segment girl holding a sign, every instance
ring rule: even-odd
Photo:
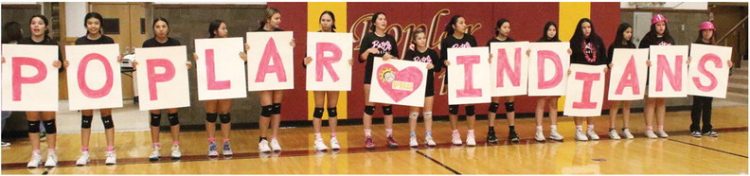
[[[43,125],[46,131],[48,148],[47,158],[44,164],[45,167],[55,167],[57,163],[56,146],[56,130],[55,111],[46,111],[42,112],[38,111],[26,111],[26,119],[28,123],[28,134],[32,147],[32,156],[26,167],[33,168],[38,167],[41,162],[40,139],[40,126]],[[38,45],[58,45],[57,41],[48,36],[49,31],[48,24],[48,19],[42,15],[33,15],[29,21],[30,25],[31,37],[20,39],[17,44]],[[54,67],[60,68],[62,62],[58,60],[53,63]],[[5,59],[3,56],[2,62],[4,65]]]
[[[381,57],[386,60],[398,56],[397,42],[394,37],[386,33],[387,21],[385,13],[381,12],[377,12],[372,15],[370,22],[369,31],[362,39],[360,47],[360,56],[359,63],[366,62],[364,82],[364,93],[365,105],[363,119],[365,138],[365,147],[370,149],[375,147],[372,137],[371,131],[372,123],[372,116],[374,113],[376,104],[369,101],[370,85],[372,77],[374,58],[377,57]],[[389,147],[397,147],[398,145],[392,134],[393,119],[392,106],[383,104],[382,106],[386,131],[387,141]]]
[[[631,101],[612,101],[610,108],[610,120],[609,137],[616,140],[621,138],[616,129],[616,118],[618,111],[618,107],[622,104],[623,119],[623,123],[622,134],[625,139],[631,139],[634,137],[629,129],[630,113],[630,109]],[[633,29],[631,25],[627,23],[623,23],[619,25],[617,30],[615,39],[608,49],[608,56],[610,57],[608,65],[609,68],[612,68],[613,53],[615,48],[628,48],[635,49],[636,47],[632,40],[633,33]]]
[[[323,106],[325,105],[326,97],[328,101],[328,107],[329,125],[331,129],[331,137],[330,141],[331,149],[335,151],[339,150],[340,146],[338,140],[337,140],[335,131],[337,123],[337,110],[336,106],[338,102],[339,91],[314,91],[315,107],[313,115],[313,126],[315,133],[314,147],[318,151],[326,151],[328,147],[324,143],[321,133],[322,119],[324,111]],[[321,28],[320,32],[335,32],[335,17],[332,11],[325,11],[319,16],[319,21]],[[312,57],[308,56],[304,60],[303,67],[305,67],[312,62]],[[351,64],[351,59],[349,63]]]
[[[113,39],[103,34],[102,26],[103,18],[98,12],[91,12],[86,14],[84,19],[85,23],[84,24],[87,30],[87,34],[84,36],[79,38],[75,41],[75,45],[106,44],[110,44],[115,43]],[[106,154],[105,165],[112,165],[116,164],[116,155],[114,145],[114,139],[115,135],[114,126],[114,122],[112,116],[112,111],[109,107],[105,109],[99,109],[101,118],[105,129],[107,149],[106,150]],[[81,110],[82,116],[81,142],[82,146],[81,151],[81,156],[76,160],[76,165],[82,166],[87,164],[90,156],[89,151],[89,143],[91,132],[91,124],[93,120],[93,110]],[[122,56],[118,56],[118,63],[122,60]]]
[[[447,52],[448,48],[469,48],[477,46],[475,38],[466,32],[467,28],[465,18],[459,15],[454,15],[446,26],[445,28],[446,36],[442,41],[440,46],[442,59],[446,66],[452,64],[448,61]],[[468,123],[468,129],[466,143],[469,146],[475,146],[476,144],[474,129],[474,125],[476,120],[475,111],[475,105],[464,105]],[[451,123],[452,135],[452,143],[455,145],[462,145],[462,141],[457,126],[459,107],[459,105],[449,105],[448,112],[449,110],[449,118]],[[447,86],[448,82],[447,69],[446,72],[443,86]]]
[[[701,135],[713,137],[718,137],[718,133],[712,129],[711,121],[712,103],[713,97],[693,96],[693,104],[691,110],[691,120],[692,122],[690,126],[691,135],[698,138],[702,136]],[[695,43],[711,45],[716,45],[715,36],[715,28],[713,23],[709,21],[704,21],[706,22],[701,23],[699,27],[700,28],[698,36]],[[727,63],[729,68],[732,68],[733,64],[730,59]],[[702,119],[703,125],[701,129],[700,124]]]
[[[426,63],[428,71],[427,73],[426,90],[424,102],[424,109],[423,111],[425,127],[425,144],[429,147],[434,147],[436,144],[432,137],[432,119],[433,97],[435,93],[434,84],[434,76],[436,71],[440,72],[442,65],[436,52],[427,46],[426,34],[424,30],[418,29],[413,33],[414,37],[411,42],[415,46],[414,50],[407,50],[404,60]],[[418,147],[418,143],[415,132],[420,109],[419,107],[411,107],[410,110],[409,120],[410,130],[410,141],[409,143],[410,147],[414,148]]]
[[[647,95],[645,110],[644,108],[646,119],[646,128],[645,135],[649,138],[667,138],[668,134],[664,130],[664,120],[666,109],[666,103],[664,98],[651,98]],[[664,46],[676,44],[674,40],[669,33],[667,22],[668,20],[661,14],[657,14],[652,17],[650,31],[644,36],[639,45],[639,48],[648,48],[652,45],[657,45]],[[657,119],[657,134],[654,133],[653,125],[654,113],[656,113]],[[650,67],[651,65],[650,59],[648,63]],[[646,85],[648,88],[649,82],[647,81]]]
[[[511,29],[509,20],[503,18],[497,21],[495,29],[495,36],[487,42],[488,48],[492,42],[511,42],[516,41],[509,37]],[[499,103],[502,97],[492,97],[492,103],[490,103],[488,110],[488,124],[487,143],[497,143],[498,141],[494,130],[496,113],[499,107]],[[514,96],[509,96],[504,104],[506,109],[506,115],[508,120],[509,126],[509,134],[508,139],[512,142],[519,142],[520,140],[515,130],[515,126],[514,125],[515,121],[514,102]],[[493,56],[489,57],[493,59]]]
[[[208,157],[218,157],[218,151],[215,136],[216,128],[215,124],[218,118],[221,122],[220,128],[223,138],[222,155],[227,156],[232,156],[233,154],[230,143],[231,119],[230,115],[232,104],[232,99],[221,99],[217,100],[211,100],[205,101],[204,106],[206,113],[206,122],[205,126],[208,134]],[[221,20],[214,20],[209,25],[208,31],[209,33],[209,38],[224,38],[228,37],[228,32],[226,23]],[[193,55],[194,60],[198,60],[199,58],[195,52]],[[244,52],[240,52],[240,57],[244,56]]]
[[[610,62],[606,54],[606,50],[602,39],[597,34],[591,20],[587,18],[582,18],[578,23],[574,34],[570,40],[570,45],[573,51],[571,57],[571,64],[600,65],[604,65]],[[588,125],[587,132],[584,134],[582,125],[583,117],[574,117],[576,131],[575,135],[575,139],[579,141],[597,140],[600,138],[595,131],[593,116],[585,119]],[[568,69],[568,76],[572,72]],[[606,68],[602,71],[606,73]]]
[[[277,135],[281,119],[281,103],[283,99],[283,90],[260,91],[260,103],[262,107],[262,112],[259,124],[261,133],[259,139],[259,150],[264,153],[267,153],[271,151],[276,152],[281,152],[281,147],[278,141]],[[265,18],[260,23],[260,27],[256,30],[268,32],[275,31],[284,31],[278,27],[281,23],[281,14],[279,10],[274,8],[267,8],[265,11]],[[269,143],[267,131],[270,124],[272,131]],[[294,41],[289,42],[291,46],[294,47]]]
[[[550,122],[550,134],[549,138],[557,141],[561,141],[565,138],[557,132],[557,117],[558,113],[557,106],[558,96],[542,96],[537,99],[536,107],[535,111],[536,127],[536,131],[535,140],[540,141],[545,141],[542,124],[543,126],[544,109],[546,105],[548,107]],[[554,22],[550,21],[545,24],[542,35],[538,41],[539,42],[560,42],[557,31],[557,26]],[[568,54],[572,54],[572,50],[568,49]],[[532,50],[528,50],[529,53]]]
[[[154,37],[143,42],[142,47],[145,48],[153,47],[176,46],[182,45],[178,40],[168,37],[169,31],[169,25],[167,20],[161,17],[157,17],[153,22]],[[149,156],[149,161],[157,161],[159,160],[161,145],[160,147],[159,137],[161,117],[161,110],[150,110],[150,124],[152,144],[153,151]],[[168,119],[170,123],[170,129],[172,137],[171,158],[176,160],[181,158],[181,153],[179,145],[179,135],[180,129],[178,112],[177,108],[166,109],[168,115]],[[187,68],[191,68],[189,64]],[[133,65],[137,64],[135,61]]]

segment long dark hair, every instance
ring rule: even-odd
[[[221,24],[225,22],[224,21],[217,19],[215,20],[214,20],[209,24],[209,28],[208,30],[209,34],[209,38],[215,38],[217,34],[214,34],[215,30],[218,34],[218,30]]]
[[[643,37],[646,38],[652,39],[652,41],[657,38],[656,26],[655,25],[657,24],[651,24],[650,29],[650,31]],[[672,37],[669,32],[668,22],[664,22],[665,24],[665,30],[663,36],[666,42],[667,41],[674,41]]]
[[[451,20],[447,23],[445,27],[446,37],[452,35],[455,31],[455,29],[453,27],[457,22],[459,18],[464,18],[460,15],[455,15],[451,17]]]
[[[629,46],[634,46],[634,44],[631,35],[631,39],[626,41],[623,34],[628,28],[631,28],[632,30],[632,26],[628,23],[621,23],[618,27],[616,34],[615,40],[613,42],[610,46],[621,46],[623,42],[624,43],[625,43]]]
[[[499,28],[501,28],[501,26],[505,23],[510,23],[510,21],[504,18],[499,19],[496,23],[495,32],[495,36],[496,36],[500,34],[500,32]]]
[[[558,36],[560,32],[556,32],[553,38],[549,38],[547,35],[547,32],[550,27],[555,27],[556,30],[559,31],[559,29],[557,25],[552,21],[548,21],[545,25],[543,29],[542,35],[539,40],[540,41],[560,41]]]
[[[333,12],[327,10],[323,12],[322,12],[319,18],[319,23],[322,19],[323,15],[329,14],[328,15],[331,17],[332,21],[332,32],[335,32],[336,27],[335,24],[335,17],[333,13]]]
[[[570,41],[573,42],[579,42],[584,40],[585,38],[585,34],[584,36],[582,29],[583,31],[582,24],[586,22],[590,23],[591,31],[589,38],[592,42],[598,42],[602,41],[601,39],[596,32],[594,25],[590,19],[586,18],[581,18],[583,19],[580,19],[576,26],[576,29],[573,36],[571,37]]]
[[[44,34],[45,38],[49,38],[49,29],[50,31],[49,25],[49,21],[46,16],[39,14],[35,15],[33,15],[29,20],[29,24],[31,24],[31,21],[35,18],[39,18],[44,22],[45,26],[45,32]]]
[[[696,43],[703,43],[703,33],[701,33],[705,30],[699,30],[698,33],[698,37],[695,42]],[[714,44],[716,43],[715,39],[717,35],[717,31],[715,30],[713,30],[713,33],[711,37],[709,45],[710,44]]]
[[[18,41],[23,37],[22,34],[20,24],[14,21],[10,21],[12,22],[8,22],[3,25],[2,38],[2,43],[9,43],[14,41]]]
[[[262,31],[264,28],[264,27],[268,22],[274,14],[281,13],[278,9],[271,7],[269,7],[265,9],[265,15],[264,19],[261,20],[259,24],[260,24],[258,31]]]
[[[163,21],[167,26],[167,34],[169,34],[169,23],[165,18],[161,17],[158,17],[154,19],[152,25],[152,29],[153,27],[155,31],[155,27],[157,26],[155,26],[158,21]]]
[[[385,16],[386,14],[383,12],[375,12],[372,16],[370,21],[369,28],[368,26],[369,31],[374,33],[376,31],[376,27],[375,23],[376,23],[378,17],[381,15]]]
[[[84,18],[84,27],[87,27],[87,20],[91,18],[95,18],[95,19],[99,20],[100,24],[100,33],[103,35],[104,24],[102,15],[96,12],[90,12],[86,14]],[[87,29],[87,34],[89,33]]]

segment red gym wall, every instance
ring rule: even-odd
[[[388,31],[390,35],[396,36],[399,44],[399,55],[404,53],[407,31],[415,26],[425,26],[432,37],[428,42],[436,49],[446,23],[452,15],[459,14],[465,17],[468,24],[472,26],[472,35],[476,37],[478,44],[483,45],[494,36],[494,30],[495,22],[502,17],[511,21],[512,27],[511,37],[519,41],[536,41],[542,34],[543,25],[549,20],[558,23],[560,3],[431,3],[388,3],[384,2],[370,3],[347,3],[347,16],[336,15],[337,19],[347,18],[348,28],[341,28],[337,31],[346,30],[355,34],[355,50],[353,58],[358,58],[359,41],[369,14],[380,11],[386,13],[389,26]],[[294,50],[296,62],[300,62],[306,51],[307,13],[307,3],[288,3],[272,2],[267,5],[278,9],[282,12],[282,22],[281,27],[286,30],[294,31],[296,46]],[[286,91],[285,95],[283,112],[285,121],[307,120],[307,93],[304,89],[305,85],[305,75],[301,64],[295,64],[295,89]],[[613,3],[591,3],[590,15],[595,27],[596,32],[605,40],[607,47],[614,38],[614,34],[620,22],[620,10],[618,1]],[[354,63],[352,91],[348,94],[347,104],[348,108],[348,118],[358,119],[362,117],[364,105],[362,85],[363,80],[364,64]],[[533,113],[536,103],[536,98],[523,96],[516,98],[516,111],[520,113]],[[436,96],[433,111],[437,116],[447,115],[447,96]],[[396,117],[407,117],[408,107],[394,106],[394,113]],[[486,114],[487,104],[477,106],[478,114]],[[378,106],[375,117],[383,116],[381,110]],[[570,39],[560,37],[564,42]],[[499,113],[503,113],[504,108],[500,108]],[[606,109],[609,103],[604,103]],[[573,29],[558,29],[562,30],[575,30]]]

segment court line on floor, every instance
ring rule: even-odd
[[[210,158],[205,155],[183,155],[179,161],[175,161],[163,156],[161,160],[154,162],[149,161],[148,158],[126,158],[118,159],[118,166],[137,164],[160,163],[185,162],[196,162],[217,160],[238,159],[251,159],[277,157],[313,156],[318,154],[318,152],[310,150],[290,150],[279,153],[265,154],[256,152],[236,153],[231,157],[224,157]],[[381,146],[373,149],[369,149],[362,147],[351,147],[335,153],[338,154],[351,154],[371,152],[373,153],[382,152],[413,150],[407,146],[401,146],[397,148],[389,148],[386,146]],[[478,142],[477,147],[484,146],[494,146],[513,145],[538,143],[532,138],[522,138],[519,143],[512,143],[506,140],[500,140],[500,144],[488,144],[484,142]],[[4,163],[1,165],[3,170],[9,170],[26,169],[26,162],[19,162],[17,163]],[[747,131],[748,127],[733,127],[731,128],[727,128],[715,129],[717,132]],[[70,161],[58,161],[58,167],[77,167],[74,160]],[[87,166],[105,166],[103,159],[90,160]],[[433,149],[440,149],[456,147],[449,142],[447,143],[440,143]],[[689,135],[689,131],[677,131],[672,133],[676,135]],[[723,152],[727,153],[747,158],[747,156],[735,154],[730,152]],[[607,134],[599,134],[604,139],[608,139]],[[427,149],[422,147],[419,149]],[[418,153],[422,154],[418,149]],[[434,162],[441,163],[435,160]],[[331,153],[330,151],[325,153]]]
[[[429,156],[418,150],[415,152],[417,153],[432,161],[437,164],[448,170],[452,172],[456,175],[462,175],[461,173],[454,169],[435,159]]]
[[[688,145],[701,148],[718,152],[732,155],[745,158],[746,158],[747,160],[748,156],[720,149],[716,148],[708,147],[679,140],[674,139],[672,138],[668,138],[669,141],[671,141]],[[714,131],[721,132],[730,132],[747,131],[748,127],[743,127],[745,128],[738,128],[718,129]]]

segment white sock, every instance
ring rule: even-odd
[[[576,125],[575,127],[577,131],[582,131],[582,125]]]
[[[540,125],[539,125],[537,126],[536,127],[537,131],[542,131],[543,129],[544,128]]]
[[[364,129],[365,135],[367,137],[371,137],[371,129]]]
[[[392,136],[392,134],[393,130],[391,129],[387,129],[385,130],[386,132],[387,137],[388,136]]]
[[[590,131],[594,131],[594,126],[595,125],[591,124],[589,125],[588,126],[588,130]]]
[[[554,131],[555,130],[557,129],[557,125],[550,125],[550,129]]]
[[[316,133],[314,134],[315,138],[316,139],[322,139],[322,137],[321,133]]]

